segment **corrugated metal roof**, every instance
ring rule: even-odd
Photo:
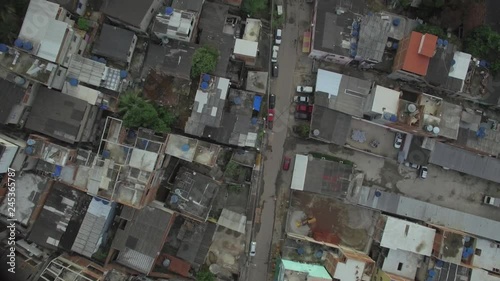
[[[291,185],[291,189],[298,190],[304,190],[304,186],[307,169],[308,161],[308,156],[297,154],[295,158],[292,181]]]
[[[56,62],[58,57],[59,52],[64,41],[65,36],[68,25],[67,23],[55,20],[50,20],[48,27],[48,31],[45,35],[40,42],[40,46],[36,55],[51,62]]]
[[[469,151],[450,145],[438,142],[436,142],[429,161],[430,163],[444,167],[464,173],[498,183],[500,183],[500,160],[495,158],[479,155]]]
[[[94,86],[101,86],[101,82],[107,66],[103,63],[86,58],[79,55],[73,55],[70,61],[67,76],[70,78],[75,78],[82,82],[87,83]]]
[[[453,59],[454,63],[451,67],[449,74],[450,77],[456,78],[461,80],[465,80],[469,67],[472,56],[470,54],[457,51],[454,55]]]
[[[401,196],[397,194],[380,191],[380,197],[375,196],[376,189],[372,189],[368,187],[362,187],[359,193],[358,204],[367,207],[377,209],[381,211],[423,221],[429,223],[440,225],[450,228],[463,231],[477,236],[498,241],[500,238],[498,231],[500,228],[500,222],[480,217],[455,210],[438,206],[433,204],[406,197]]]
[[[152,267],[155,259],[159,254],[162,248],[172,216],[172,214],[162,209],[158,209],[150,206],[147,206],[140,210],[134,210],[129,207],[127,213],[134,211],[133,219],[127,223],[124,230],[118,228],[111,247],[120,251],[117,262],[146,274],[148,274]],[[132,214],[126,214],[126,217],[130,217]]]
[[[112,205],[103,203],[103,201],[93,198],[89,206],[71,250],[89,258],[96,252],[100,245],[101,236],[105,230],[104,227],[112,209]]]
[[[329,98],[333,96],[337,96],[339,91],[341,79],[342,79],[342,74],[337,73],[335,72],[327,71],[322,69],[318,69],[317,77],[316,82],[316,92],[323,92],[328,94]]]
[[[19,33],[19,37],[26,40],[30,40],[34,47],[43,39],[47,32],[50,21],[55,19],[59,11],[59,4],[53,3],[43,0],[32,0],[29,5],[24,18],[23,24]]]
[[[295,271],[300,272],[304,272],[308,274],[308,276],[312,277],[321,278],[328,280],[332,280],[331,276],[330,275],[324,266],[312,264],[307,264],[283,259],[282,261],[283,267],[287,270]]]

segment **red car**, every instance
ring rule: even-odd
[[[273,122],[274,121],[275,113],[275,109],[268,109],[268,117],[267,121],[269,122]]]
[[[313,105],[299,104],[297,104],[296,107],[296,112],[307,113],[312,113],[313,109]]]
[[[283,163],[283,170],[288,171],[290,167],[291,162],[291,158],[286,156],[284,156]]]

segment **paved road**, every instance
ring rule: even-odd
[[[264,154],[264,163],[263,182],[261,186],[261,196],[256,211],[255,232],[253,236],[257,244],[256,256],[250,259],[250,265],[247,278],[248,281],[256,281],[267,280],[268,276],[268,266],[272,240],[275,209],[276,180],[281,167],[282,160],[284,149],[284,145],[288,130],[288,121],[290,117],[290,102],[293,98],[294,92],[294,72],[297,60],[297,53],[300,49],[299,34],[302,34],[303,28],[299,27],[297,16],[298,15],[302,18],[302,22],[309,20],[309,16],[303,9],[298,1],[293,0],[288,2],[285,10],[287,18],[283,31],[282,42],[280,48],[278,60],[279,68],[279,77],[272,80],[271,87],[271,92],[277,96],[276,107],[276,120],[275,118],[273,129],[267,131],[268,137],[268,147]]]

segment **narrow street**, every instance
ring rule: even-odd
[[[310,8],[302,1],[287,1],[285,10],[286,18],[283,29],[282,41],[278,56],[279,74],[278,78],[274,78],[271,83],[271,92],[277,96],[276,107],[276,114],[273,129],[267,131],[268,145],[264,155],[263,181],[260,189],[261,195],[255,211],[254,239],[257,243],[256,257],[250,258],[247,277],[247,281],[268,280],[270,266],[272,262],[270,253],[272,246],[274,223],[276,207],[275,195],[277,194],[276,185],[276,180],[281,168],[285,140],[288,134],[288,127],[289,119],[294,117],[290,114],[290,107],[295,91],[294,73],[298,56],[302,46],[300,37],[308,26],[300,26],[299,23],[310,23]]]

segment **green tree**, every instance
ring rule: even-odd
[[[170,127],[175,119],[173,115],[166,109],[162,107],[156,106],[140,97],[138,92],[128,92],[121,96],[119,106],[119,111],[122,115],[123,122],[126,127],[133,128],[143,127],[151,129],[159,133],[165,133],[170,131]]]
[[[26,12],[29,0],[2,0],[0,6],[0,42],[9,44],[13,42],[19,33],[22,22],[23,16]]]
[[[296,132],[300,137],[305,138],[309,138],[310,128],[309,124],[301,124],[296,126]]]
[[[216,67],[218,58],[219,57],[219,53],[217,49],[211,46],[205,46],[196,50],[194,54],[192,59],[191,74],[192,78],[198,78],[201,74],[205,73],[209,73],[213,71]]]
[[[489,26],[484,25],[475,29],[465,38],[464,43],[465,51],[469,53],[475,57],[486,60],[490,63],[490,70],[495,74],[500,71],[500,57],[498,56],[498,52],[500,49],[500,34],[492,30]]]
[[[215,281],[215,275],[212,273],[207,269],[203,269],[198,272],[197,271],[196,277],[196,281]]]
[[[426,33],[435,35],[440,38],[446,38],[446,34],[442,28],[441,27],[428,24],[421,24],[415,28],[415,31],[425,34]]]
[[[255,16],[259,13],[267,9],[267,0],[244,0],[243,2],[242,9],[243,11],[251,16]]]

